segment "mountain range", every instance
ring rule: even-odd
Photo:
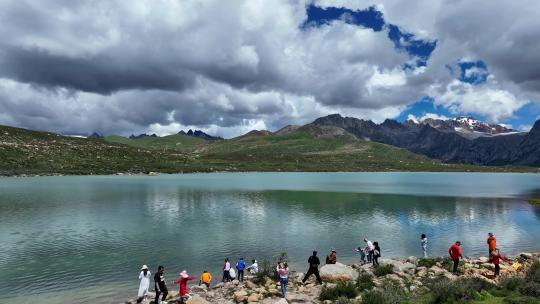
[[[518,132],[500,125],[494,125],[479,121],[469,117],[463,117],[445,120],[429,119],[422,121],[409,120],[402,123],[388,119],[380,124],[376,124],[369,120],[365,120],[335,114],[316,119],[313,124],[319,126],[331,126],[340,128],[352,134],[357,138],[387,144],[450,163],[463,163],[481,165],[515,165],[540,166],[540,120],[537,121],[529,132]]]
[[[191,131],[166,136],[148,135],[128,137],[114,135],[105,137],[99,134],[85,138],[4,126],[0,126],[0,175],[41,174],[96,174],[162,172],[171,173],[188,172],[243,171],[498,171],[539,172],[540,162],[540,121],[528,132],[518,132],[507,127],[489,124],[467,117],[448,120],[427,119],[423,121],[410,120],[401,123],[394,120],[387,120],[380,124],[365,120],[335,114],[319,118],[303,126],[289,125],[275,132],[264,130],[254,130],[232,139],[216,140],[216,136],[209,135],[203,132]]]

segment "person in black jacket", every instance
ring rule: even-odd
[[[308,261],[309,265],[309,269],[304,277],[302,282],[305,283],[309,277],[313,274],[316,276],[317,281],[322,285],[322,281],[320,277],[319,272],[318,266],[320,265],[320,261],[318,257],[317,256],[317,251],[313,251],[313,255],[309,257]]]
[[[378,258],[382,257],[381,256],[381,250],[378,242],[374,242],[373,261],[373,266],[377,266],[379,265]]]
[[[154,276],[155,298],[154,303],[158,304],[159,303],[159,297],[161,293],[162,295],[162,301],[165,301],[168,294],[168,290],[166,284],[164,274],[164,266],[159,266],[157,271]]]

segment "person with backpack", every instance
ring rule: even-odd
[[[154,277],[155,298],[154,303],[161,303],[165,302],[168,292],[164,275],[165,267],[160,265],[158,268],[158,270],[154,276]],[[159,302],[159,297],[161,293],[162,297],[161,302]]]
[[[453,271],[454,275],[457,275],[457,272],[459,264],[460,258],[463,258],[462,254],[461,243],[460,241],[456,241],[449,249],[449,254],[451,258],[453,261]]]
[[[378,242],[374,242],[373,245],[374,245],[373,256],[373,266],[379,266],[378,258],[381,257],[381,250]]]
[[[427,256],[427,248],[428,240],[426,234],[422,234],[421,237],[421,244],[423,252],[423,257],[426,258]]]
[[[237,275],[240,282],[243,282],[244,274],[244,270],[246,266],[243,257],[241,257],[236,264],[236,268],[238,273]]]
[[[308,258],[309,267],[307,272],[302,281],[302,283],[304,283],[308,280],[310,276],[314,274],[319,284],[323,284],[319,273],[319,269],[318,268],[320,264],[320,260],[317,256],[317,251],[313,251],[313,255]]]
[[[150,284],[150,280],[151,274],[147,266],[148,265],[143,265],[141,269],[141,271],[139,275],[140,283],[138,294],[137,303],[141,303],[146,297],[149,289]]]

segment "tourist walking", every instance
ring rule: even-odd
[[[227,257],[224,261],[223,270],[223,275],[222,282],[228,282],[232,280],[232,279],[230,275],[231,265],[228,258]]]
[[[308,258],[309,268],[307,272],[302,281],[304,283],[308,280],[311,275],[315,275],[316,278],[319,284],[323,284],[319,273],[319,269],[318,268],[320,264],[320,260],[317,256],[317,251],[313,251],[313,255]]]
[[[488,245],[488,253],[491,254],[491,252],[497,248],[497,242],[495,237],[492,232],[488,233],[487,243]]]
[[[242,282],[243,282],[244,274],[244,270],[246,266],[243,258],[240,258],[236,264],[236,268],[238,272],[237,276],[239,281]]]
[[[494,277],[500,276],[500,260],[507,261],[505,257],[501,254],[499,249],[497,248],[496,248],[491,251],[490,256],[491,260],[494,265]]]
[[[367,252],[367,256],[368,262],[371,262],[373,258],[373,252],[375,248],[374,247],[373,243],[369,240],[365,238],[364,237],[364,241],[366,244]]]
[[[333,248],[331,248],[331,252],[326,258],[326,264],[336,264],[337,260],[337,253],[335,249]]]
[[[138,296],[137,303],[141,303],[144,299],[145,301],[149,289],[150,281],[151,274],[147,266],[148,265],[143,265],[141,269],[141,271],[139,275],[140,283],[138,292]]]
[[[421,244],[423,252],[423,257],[426,258],[427,256],[427,248],[428,240],[426,234],[422,234],[421,237]]]
[[[247,266],[247,269],[250,273],[251,274],[253,275],[258,273],[258,264],[256,260],[254,259],[253,258],[252,263],[248,268]]]
[[[456,241],[449,249],[449,254],[451,258],[453,261],[453,273],[456,274],[457,274],[458,267],[460,259],[463,257],[462,254],[461,243],[460,241]]]
[[[199,285],[203,284],[207,286],[209,289],[212,278],[211,274],[206,270],[204,270],[200,277]]]
[[[374,242],[373,245],[374,245],[373,256],[373,266],[379,266],[378,258],[381,257],[381,250],[378,242]]]
[[[160,266],[159,265],[158,270],[154,276],[154,277],[155,298],[154,303],[160,303],[164,302],[165,303],[166,298],[168,294],[168,290],[166,284],[164,274],[165,269],[164,266]],[[159,297],[161,293],[162,297],[161,302],[159,302]]]
[[[180,273],[180,277],[178,280],[174,280],[172,284],[179,284],[179,294],[182,300],[186,300],[192,297],[191,296],[188,292],[187,285],[188,281],[193,280],[196,278],[194,276],[190,276],[188,275],[186,270],[184,270]]]
[[[286,294],[286,288],[288,281],[288,275],[289,271],[287,263],[278,263],[277,268],[276,268],[279,278],[280,285],[281,287],[282,297],[285,298]]]
[[[360,261],[362,264],[366,264],[366,252],[365,248],[358,247],[354,249],[354,250],[360,254]]]

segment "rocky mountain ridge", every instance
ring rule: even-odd
[[[403,123],[388,119],[380,124],[360,119],[349,117],[344,117],[338,114],[332,114],[315,120],[313,124],[319,126],[332,126],[341,128],[361,139],[374,141],[402,148],[450,163],[465,163],[483,165],[517,165],[540,166],[540,120],[536,122],[530,132],[520,132],[501,126],[497,127],[470,119],[460,119],[452,120],[455,124],[448,121],[434,120],[419,122],[407,121]],[[462,130],[456,130],[456,125],[469,125],[469,132],[481,132],[476,130],[485,130],[489,127],[489,135],[479,136],[464,136]]]

